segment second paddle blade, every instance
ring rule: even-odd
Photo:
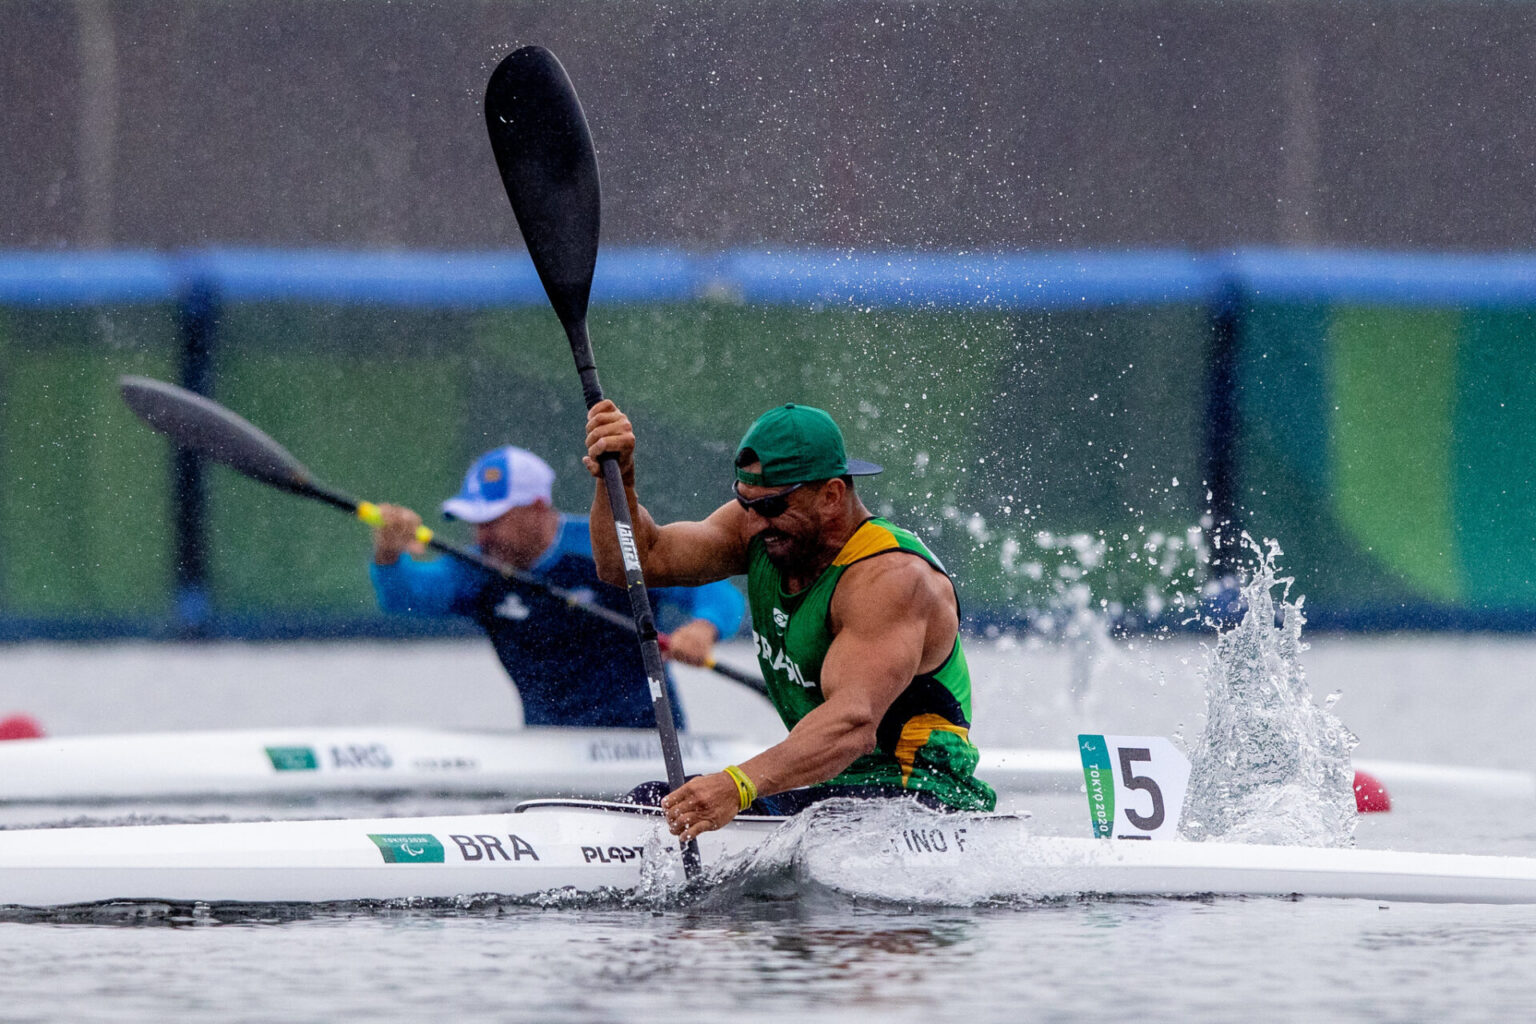
[[[293,493],[308,494],[312,488],[308,470],[280,445],[260,430],[233,412],[198,394],[168,383],[144,377],[124,376],[119,381],[122,397],[130,409],[153,428],[182,446],[255,479]]]

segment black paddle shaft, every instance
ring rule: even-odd
[[[580,102],[565,70],[552,53],[539,46],[527,46],[512,52],[494,71],[486,88],[485,119],[498,169],[531,258],[569,341],[588,410],[604,398],[585,321],[600,232],[600,186],[595,151]],[[616,456],[605,455],[599,461],[625,569],[626,585],[640,645],[670,790],[683,786],[685,778],[654,620],[634,539],[632,522]],[[683,848],[685,869],[692,879],[700,868],[696,844],[688,841]]]

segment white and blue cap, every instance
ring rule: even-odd
[[[504,446],[481,455],[469,468],[459,493],[441,504],[444,518],[461,520],[476,524],[491,522],[514,508],[530,505],[540,500],[550,504],[555,473],[542,459],[527,450],[513,446]]]

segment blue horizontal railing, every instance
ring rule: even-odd
[[[151,303],[173,301],[180,294],[186,280],[175,259],[161,254],[142,252],[77,252],[63,253],[0,251],[0,305],[31,307],[89,306],[123,303]]]
[[[1173,250],[985,253],[845,252],[826,250],[740,250],[704,255],[675,249],[617,248],[600,253],[593,286],[593,304],[682,301],[715,297],[751,303],[1034,310],[1171,303],[1210,303],[1230,299],[1234,293],[1268,301],[1487,307],[1536,302],[1536,254],[1418,254],[1250,249],[1205,254]],[[0,304],[31,307],[174,302],[202,288],[231,301],[281,301],[446,308],[538,305],[547,300],[524,252],[417,252],[215,248],[170,254],[140,252],[64,253],[0,251]]]
[[[1220,259],[1222,278],[1256,300],[1267,301],[1323,301],[1362,305],[1490,307],[1530,304],[1536,297],[1536,254],[1414,254],[1343,251],[1317,252],[1245,248]]]
[[[1220,291],[1220,266],[1206,257],[1171,251],[978,254],[783,252],[742,252],[726,254],[715,261],[712,288],[754,304],[846,304],[851,306],[1024,309],[1079,308],[1089,306],[1211,301]]]

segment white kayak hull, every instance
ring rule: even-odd
[[[355,794],[409,792],[456,795],[605,797],[621,795],[642,781],[666,777],[659,744],[654,730],[534,728],[502,732],[478,732],[397,726],[252,729],[78,736],[0,741],[0,803],[59,803],[194,799],[282,799],[329,793]],[[1003,793],[1081,792],[1084,778],[1078,752],[983,746],[977,774]],[[1536,776],[1523,772],[1385,762],[1359,762],[1394,794],[1403,788],[1468,793],[1496,793],[1505,799],[1536,797]],[[751,758],[767,745],[759,739],[685,733],[680,736],[684,765],[689,772],[710,772]]]
[[[0,906],[46,907],[122,900],[191,903],[275,903],[444,898],[481,894],[520,896],[568,888],[589,892],[633,889],[641,883],[648,843],[653,857],[665,858],[675,844],[663,840],[659,814],[648,808],[621,808],[613,805],[532,808],[528,812],[430,817],[0,830]],[[710,865],[763,841],[784,819],[764,818],[705,837],[699,844],[704,862]]]
[[[479,732],[393,726],[253,729],[80,736],[0,742],[0,802],[96,802],[203,798],[277,799],[316,794],[413,792],[460,795],[619,795],[648,779],[666,777],[655,730],[535,728],[504,732]],[[690,771],[714,771],[759,753],[764,744],[737,737],[681,734],[682,755]]]
[[[159,825],[0,831],[0,906],[53,907],[120,901],[221,904],[372,901],[488,895],[519,897],[559,891],[629,890],[682,879],[675,845],[662,831],[658,814],[648,809],[563,801],[540,801],[506,814],[391,819]],[[747,863],[782,840],[798,842],[791,860],[811,881],[863,898],[972,902],[994,899],[1042,899],[1077,896],[1297,895],[1397,901],[1536,903],[1536,858],[1226,844],[1085,839],[1031,835],[1026,819],[1007,815],[940,815],[912,812],[903,817],[824,827],[822,818],[743,820],[700,839],[705,870]]]

